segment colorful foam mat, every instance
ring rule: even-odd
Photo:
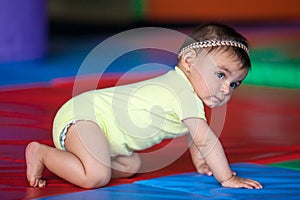
[[[299,135],[300,95],[300,90],[243,86],[237,90],[231,102],[227,105],[226,109],[207,110],[207,117],[212,123],[216,120],[212,116],[220,112],[227,115],[220,138],[231,163],[246,162],[252,162],[264,164],[295,161],[300,159]],[[53,145],[51,138],[51,124],[56,111],[66,100],[72,96],[72,82],[56,81],[50,84],[20,89],[0,91],[0,195],[2,199],[30,199],[77,192],[85,190],[68,183],[46,170],[44,176],[47,180],[47,187],[42,189],[29,187],[26,179],[24,153],[25,146],[31,141],[36,140],[46,144]],[[128,179],[112,180],[109,186],[131,183],[162,176],[193,172],[194,169],[188,152],[182,152],[181,156],[174,162],[167,166],[156,171],[138,175]],[[178,149],[184,149],[186,140],[183,138],[172,146],[169,152],[151,159],[143,158],[144,164],[155,163],[170,157]],[[114,77],[108,76],[101,81],[102,87],[107,87],[115,84],[118,79]],[[299,161],[295,167],[299,168]],[[136,78],[129,81],[136,81]]]
[[[26,179],[24,153],[25,145],[34,140],[53,146],[51,138],[51,126],[53,118],[58,108],[73,95],[74,79],[81,62],[88,53],[104,37],[88,38],[56,38],[51,42],[49,56],[45,59],[16,63],[0,63],[0,199],[62,198],[67,199],[154,199],[211,199],[215,198],[224,199],[259,199],[266,198],[299,199],[299,171],[294,171],[300,168],[300,137],[299,133],[300,127],[300,94],[299,69],[299,39],[300,25],[289,27],[265,27],[239,29],[246,34],[255,48],[251,53],[253,68],[245,83],[281,87],[279,88],[270,88],[258,86],[243,86],[236,91],[230,103],[225,108],[207,111],[209,121],[214,121],[213,116],[220,112],[226,113],[226,119],[220,137],[230,162],[235,170],[246,177],[257,178],[266,187],[262,190],[231,189],[221,188],[212,177],[201,177],[193,173],[194,169],[188,151],[184,152],[176,161],[167,166],[156,171],[137,175],[131,178],[125,179],[112,180],[108,187],[97,190],[85,190],[68,183],[46,170],[44,174],[48,184],[46,188],[29,188]],[[125,55],[112,64],[112,68],[99,82],[100,87],[108,87],[114,85],[122,75],[131,68],[146,63],[162,63],[169,67],[174,65],[174,55],[149,50],[145,52],[132,52]],[[145,165],[167,158],[172,155],[175,149],[186,148],[180,139],[166,155],[149,159],[143,158]],[[127,77],[127,81],[132,82],[147,78],[161,72],[156,68],[147,71],[142,75]],[[88,78],[79,83],[81,91],[88,90],[92,79]],[[197,193],[205,183],[207,194]],[[164,189],[154,185],[152,181],[162,181],[157,185],[165,185]],[[253,162],[261,165],[246,164],[242,162]],[[175,174],[179,174],[180,181],[176,180]],[[100,196],[88,195],[101,192]],[[162,146],[169,142],[164,140]],[[264,166],[271,163],[273,166]],[[160,148],[160,144],[154,148]]]
[[[216,179],[210,176],[202,175],[195,173],[186,173],[175,175],[167,176],[135,182],[136,183],[103,188],[81,192],[50,197],[41,198],[42,200],[69,199],[101,199],[105,200],[112,199],[117,199],[121,200],[126,199],[144,200],[157,199],[161,200],[164,199],[224,199],[233,200],[237,199],[241,200],[258,199],[270,199],[275,200],[298,199],[300,198],[300,171],[267,166],[247,163],[237,163],[232,165],[232,169],[236,171],[240,176],[254,179],[262,183],[264,188],[260,190],[252,189],[239,189],[225,188],[220,186]]]

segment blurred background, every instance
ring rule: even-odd
[[[122,31],[138,27],[151,26],[161,27],[174,29],[188,34],[196,26],[207,22],[216,21],[226,23],[234,27],[248,38],[252,47],[251,56],[254,68],[245,83],[280,87],[300,88],[299,74],[300,70],[299,64],[300,24],[300,4],[298,0],[275,1],[265,1],[255,0],[249,1],[229,0],[225,1],[219,0],[212,1],[202,0],[112,0],[108,1],[100,0],[27,0],[20,1],[16,0],[1,0],[0,5],[0,86],[5,87],[38,82],[48,82],[58,77],[68,77],[75,76],[81,63],[90,51],[103,40]],[[116,64],[113,71],[127,71],[126,67]],[[165,64],[175,65],[177,59],[171,58]]]
[[[227,108],[226,119],[221,139],[230,162],[252,162],[260,164],[270,164],[300,170],[299,121],[300,112],[300,0],[273,1],[265,0],[119,0],[0,0],[0,170],[0,196],[4,199],[29,199],[83,190],[67,183],[48,171],[44,172],[48,183],[47,189],[40,189],[29,188],[26,178],[24,154],[25,146],[31,141],[36,140],[46,144],[53,145],[51,137],[52,122],[56,112],[63,103],[74,95],[74,82],[83,63],[95,47],[117,34],[130,29],[142,27],[157,27],[166,28],[189,34],[196,26],[213,21],[222,22],[232,26],[249,39],[251,48],[250,53],[252,68],[245,81],[246,85],[237,90]],[[89,71],[79,84],[82,90],[91,89],[91,81],[96,79],[102,88],[114,85],[124,74],[129,75],[132,69],[144,66],[138,73],[128,77],[131,82],[143,79],[167,71],[165,66],[174,67],[177,61],[177,54],[157,49],[140,49],[120,56],[106,68],[104,79],[99,80],[96,68],[104,68],[102,60],[107,58],[105,52],[94,61],[95,71]],[[112,184],[131,183],[135,181],[171,174],[194,171],[187,151],[180,159],[161,171],[138,176],[131,179],[120,180],[116,179]],[[174,42],[174,38],[162,37],[156,35],[147,39],[156,43]],[[287,185],[287,189],[281,188],[282,183],[275,181],[276,192],[290,191],[291,184]],[[118,46],[111,47],[107,46],[108,55],[117,54]],[[124,38],[120,43],[120,48],[130,46],[130,42]],[[174,149],[182,149],[183,141],[173,145]],[[272,174],[266,174],[270,182]],[[157,159],[162,160],[163,155],[158,155]],[[294,181],[284,180],[284,184]],[[280,173],[285,178],[287,173]],[[153,159],[148,160],[153,164]],[[283,189],[277,191],[277,187]]]

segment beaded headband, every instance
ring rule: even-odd
[[[243,44],[243,43],[232,40],[204,40],[206,41],[196,42],[191,44],[181,49],[178,55],[179,58],[185,51],[192,49],[201,48],[215,47],[224,46],[231,46],[235,47],[240,48],[246,51],[247,54],[249,54],[249,51],[246,45]]]

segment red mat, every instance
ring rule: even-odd
[[[66,100],[72,96],[72,81],[59,81],[49,85],[37,86],[29,88],[4,90],[0,91],[0,139],[1,147],[0,168],[0,194],[3,199],[27,199],[72,192],[84,190],[66,182],[46,170],[45,175],[48,182],[47,187],[41,189],[28,187],[25,172],[24,150],[26,145],[33,140],[37,140],[46,144],[53,145],[51,138],[51,124],[56,111]],[[268,163],[296,159],[300,159],[300,137],[299,133],[300,127],[300,91],[296,90],[278,89],[248,86],[244,86],[237,90],[232,100],[226,108],[227,112],[226,120],[221,137],[230,162],[247,162]],[[111,185],[123,183],[130,183],[137,180],[141,180],[166,175],[186,172],[190,172],[194,170],[188,152],[185,152],[177,161],[166,167],[157,171],[137,175],[129,179],[112,180]],[[117,76],[108,76],[102,78],[101,87],[107,87],[115,84],[117,80]],[[174,148],[184,145],[183,140],[179,139],[177,143],[174,144]],[[209,119],[213,111],[207,109]],[[169,142],[165,141],[164,143],[153,148],[157,148]],[[133,78],[129,81],[137,81],[137,78]],[[140,80],[145,77],[139,77]]]

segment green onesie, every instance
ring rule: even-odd
[[[108,88],[89,91],[72,98],[63,105],[58,112],[54,120],[53,129],[53,138],[56,148],[60,149],[64,149],[64,142],[61,140],[63,131],[72,123],[79,120],[89,120],[95,122],[102,129],[108,140],[110,145],[110,151],[112,157],[120,155],[126,156],[130,156],[134,151],[146,149],[158,143],[167,138],[174,138],[182,135],[188,132],[187,128],[182,121],[188,118],[201,118],[206,120],[202,101],[195,93],[191,84],[183,72],[177,66],[172,70],[167,73],[158,77],[136,83]]]

